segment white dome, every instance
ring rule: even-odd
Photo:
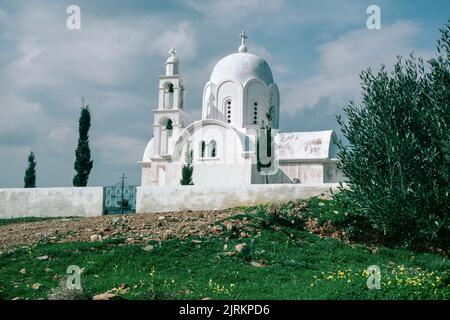
[[[143,160],[141,161],[146,162],[151,161],[151,158],[153,154],[153,152],[154,138],[152,137],[147,145],[145,151],[144,150]]]
[[[216,64],[211,75],[210,81],[215,84],[219,84],[222,80],[231,78],[239,81],[243,84],[252,79],[259,79],[268,85],[273,84],[273,77],[271,69],[265,60],[253,54],[247,53],[235,53],[225,57]]]

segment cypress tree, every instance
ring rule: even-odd
[[[76,173],[73,179],[73,185],[76,187],[83,187],[87,185],[88,181],[89,175],[93,166],[93,162],[91,159],[91,154],[89,144],[89,137],[88,133],[91,125],[91,118],[89,110],[89,105],[84,106],[84,98],[83,103],[79,120],[79,134],[78,145],[75,154],[76,158],[74,166]]]
[[[193,173],[193,168],[192,164],[193,152],[191,151],[187,151],[186,156],[186,164],[183,166],[182,171],[182,177],[180,181],[181,186],[182,185],[193,185],[192,177]]]
[[[261,171],[266,171],[263,169],[271,168],[272,166],[272,123],[274,110],[273,106],[270,106],[269,110],[266,114],[268,124],[266,125],[263,120],[259,133],[259,136],[257,137],[256,146],[256,166],[257,172],[261,173]],[[266,149],[266,155],[271,160],[267,163],[262,164],[260,157],[260,149],[261,139],[263,139],[263,145]],[[265,183],[267,184],[269,183],[267,174],[265,174]]]
[[[24,188],[35,188],[36,186],[36,173],[35,169],[36,165],[34,154],[35,153],[31,152],[28,158],[28,166],[25,173],[24,182]]]

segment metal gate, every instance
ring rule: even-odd
[[[121,214],[136,213],[136,186],[125,186],[123,179],[122,182],[116,185],[112,186],[108,186],[104,187],[104,208],[103,212],[105,215],[112,214]]]

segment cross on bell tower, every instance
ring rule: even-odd
[[[247,46],[246,48],[245,42],[248,37],[244,29],[243,29],[239,35],[241,39],[241,46],[239,48],[239,52],[242,53],[247,53]]]

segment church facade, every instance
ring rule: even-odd
[[[297,132],[279,133],[280,95],[278,87],[274,81],[272,72],[266,61],[260,57],[248,52],[245,42],[247,38],[244,31],[240,34],[242,42],[237,52],[221,59],[215,66],[203,91],[201,120],[190,123],[184,108],[184,85],[179,70],[179,60],[174,49],[170,50],[171,55],[166,62],[166,74],[159,77],[158,105],[154,111],[153,136],[146,147],[143,158],[139,163],[142,169],[141,186],[173,186],[180,185],[182,168],[187,162],[193,165],[193,184],[205,186],[229,186],[247,184],[284,183],[318,184],[339,182],[343,178],[337,167],[337,146],[336,135],[332,130],[315,132]]]

